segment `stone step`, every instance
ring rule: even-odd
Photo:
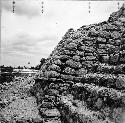
[[[59,119],[61,118],[45,118],[44,123],[61,123],[63,122]]]
[[[48,93],[46,94],[50,96],[59,95],[59,91],[56,89],[48,89],[46,93]]]
[[[43,100],[41,107],[44,108],[53,108],[54,106],[55,105],[51,102],[44,102]]]
[[[58,118],[61,116],[59,110],[56,108],[51,109],[45,108],[41,108],[40,110],[42,117],[49,118],[59,117]]]
[[[46,99],[47,101],[47,99],[51,101],[54,100],[55,100],[55,96],[53,95],[51,95],[51,96],[47,94],[43,97]]]

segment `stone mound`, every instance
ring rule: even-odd
[[[35,79],[36,83],[34,87],[37,91],[36,94],[40,110],[41,115],[47,119],[56,119],[52,122],[72,123],[124,123],[123,119],[125,110],[125,8],[123,4],[119,11],[112,13],[108,20],[97,24],[92,24],[87,26],[83,26],[76,30],[72,29],[69,29],[64,36],[57,46],[52,52],[46,61],[42,66]],[[46,114],[45,110],[51,110]]]

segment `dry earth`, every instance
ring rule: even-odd
[[[4,123],[6,122],[11,123],[15,123],[16,121],[25,122],[38,122],[42,121],[41,116],[40,118],[39,112],[37,108],[36,98],[30,95],[29,89],[33,86],[34,82],[33,78],[19,78],[15,80],[15,81],[8,84],[1,85],[0,100],[1,107],[0,108],[0,123]]]

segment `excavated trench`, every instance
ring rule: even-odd
[[[125,123],[125,120],[123,121],[125,109],[125,18],[125,9],[123,4],[120,10],[110,15],[108,21],[102,22],[97,24],[93,24],[88,26],[84,26],[75,31],[73,29],[69,29],[52,53],[50,55],[35,78],[36,82],[34,89],[36,92],[37,101],[39,106],[39,111],[45,122],[58,123]]]

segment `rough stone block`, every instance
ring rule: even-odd
[[[64,53],[67,55],[72,56],[76,54],[76,52],[74,51],[68,50],[64,50]]]
[[[112,36],[110,37],[114,39],[118,39],[122,36],[121,35],[119,32],[115,31],[114,31],[110,34]]]
[[[45,77],[49,78],[53,78],[57,77],[57,78],[61,75],[55,71],[45,71]]]
[[[43,116],[44,115],[48,117],[60,117],[61,116],[59,111],[57,110],[59,109],[54,108],[56,109],[48,109],[43,112]]]
[[[116,86],[119,88],[125,88],[125,75],[124,74],[120,76],[116,79]]]
[[[55,64],[53,64],[49,66],[48,69],[49,71],[53,70],[52,71],[62,72],[61,71],[60,67]]]
[[[84,68],[82,68],[76,71],[76,75],[82,76],[86,74],[87,72],[88,71]]]
[[[66,67],[63,72],[67,74],[75,75],[73,74],[75,74],[75,70],[69,67]]]
[[[109,61],[109,56],[108,55],[104,55],[103,57],[102,55],[102,62],[104,63],[108,63]]]
[[[78,51],[77,49],[76,54],[77,55],[81,57],[82,57],[86,54],[85,53],[84,51]]]
[[[61,74],[61,79],[71,81],[73,81],[74,76]]]
[[[97,39],[97,43],[106,43],[106,39],[104,38],[98,37]]]
[[[66,47],[66,49],[71,50],[76,50],[77,48],[77,44],[73,43],[70,43],[64,47]]]
[[[47,92],[48,95],[59,95],[59,91],[55,89],[49,89]]]
[[[99,54],[108,54],[108,53],[107,49],[98,49],[97,52]]]
[[[93,61],[97,59],[95,56],[86,56],[86,60],[91,61]]]
[[[79,62],[80,60],[80,56],[76,55],[74,57],[73,55],[73,60]]]
[[[60,66],[62,65],[62,62],[58,59],[56,60],[54,60],[53,63]]]
[[[72,60],[68,60],[66,61],[66,65],[67,65],[72,68],[77,69],[82,67],[81,63],[80,62],[76,62]]]
[[[92,47],[86,46],[81,46],[80,48],[82,51],[93,52],[96,50]]]
[[[52,109],[54,106],[55,105],[51,102],[44,102],[43,100],[41,108],[45,108]]]

